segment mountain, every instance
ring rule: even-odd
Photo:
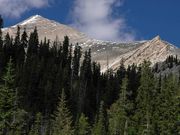
[[[46,39],[51,39],[51,41],[54,41],[57,37],[59,41],[63,41],[65,35],[67,35],[70,37],[71,41],[71,43],[76,43],[77,41],[82,42],[86,41],[87,39],[86,35],[78,31],[77,30],[67,26],[59,23],[52,20],[47,19],[39,15],[35,15],[35,16],[30,17],[27,19],[15,25],[8,28],[5,28],[3,29],[4,33],[10,32],[8,33],[13,36],[15,35],[17,30],[17,26],[20,26],[22,31],[23,31],[25,27],[28,34],[29,33],[33,31],[35,27],[37,27],[39,35],[40,40],[44,40],[44,37],[48,38]]]
[[[123,60],[126,67],[131,64],[133,64],[133,63],[138,65],[142,63],[144,59],[151,61],[152,65],[156,64],[155,63],[164,61],[169,55],[175,55],[180,56],[179,49],[173,45],[161,39],[160,36],[157,36],[151,40],[144,41],[126,42],[121,42],[123,43],[118,42],[102,41],[90,38],[85,34],[73,28],[66,25],[64,25],[52,20],[50,20],[39,15],[35,15],[13,26],[6,28],[2,29],[4,34],[8,32],[10,33],[10,35],[14,36],[17,30],[17,26],[20,26],[22,31],[24,27],[28,33],[32,32],[35,27],[37,27],[39,35],[40,40],[43,40],[45,36],[46,38],[51,40],[52,41],[56,40],[63,41],[64,36],[69,36],[70,40],[70,42],[74,45],[78,42],[82,48],[83,52],[84,51],[90,48],[91,48],[92,54],[92,59],[100,63],[102,72],[106,71],[109,67],[115,70],[119,67],[121,61]]]

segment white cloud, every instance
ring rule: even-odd
[[[22,14],[27,11],[33,8],[41,8],[47,6],[48,6],[49,2],[49,0],[0,0],[0,14],[4,16],[11,17],[20,17],[21,15]]]
[[[89,36],[94,38],[103,40],[120,41],[131,41],[135,39],[135,36],[133,31],[126,25],[126,21],[123,17],[115,18],[113,17],[114,7],[116,7],[120,8],[123,4],[123,0],[75,0],[74,7],[72,14],[74,21],[73,25],[77,28],[89,35]]]

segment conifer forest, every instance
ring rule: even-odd
[[[140,66],[132,65],[125,67],[122,60],[118,69],[116,71],[109,69],[103,74],[99,64],[91,60],[91,49],[84,52],[78,44],[74,45],[70,44],[70,40],[66,35],[62,43],[57,41],[51,42],[44,37],[44,41],[39,41],[37,27],[29,36],[26,32],[25,28],[21,34],[18,26],[16,35],[13,39],[7,32],[3,34],[0,29],[0,135],[180,135],[180,75],[171,73],[162,75],[158,68],[158,63],[152,68],[150,62],[145,60]],[[176,65],[180,65],[180,61],[175,57],[169,56],[165,62],[169,69]],[[0,18],[0,28],[3,28],[3,20]]]

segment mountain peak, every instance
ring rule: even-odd
[[[49,19],[37,14],[38,15],[34,15],[19,23],[13,26],[8,27],[10,28],[3,29],[3,33],[7,33],[8,32],[13,37],[15,37],[17,30],[17,26],[21,26],[19,27],[23,30],[25,28],[26,28],[26,32],[29,34],[33,31],[36,26],[38,31],[40,41],[41,40],[44,40],[44,37],[51,40],[52,42],[57,39],[55,38],[58,37],[59,41],[63,41],[64,40],[64,36],[69,36],[70,40],[71,43],[75,43],[80,42],[78,43],[83,43],[88,40],[88,37],[83,33],[71,27]]]
[[[25,25],[33,23],[36,23],[37,20],[45,20],[47,18],[41,17],[43,16],[36,14],[38,15],[34,15],[32,16],[20,23],[17,25]]]
[[[151,40],[156,41],[162,40],[160,39],[162,38],[158,35]]]
[[[32,16],[30,17],[38,18],[43,16],[37,14]]]

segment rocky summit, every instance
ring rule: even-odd
[[[120,61],[124,61],[124,65],[127,67],[129,65],[134,64],[138,65],[142,63],[144,59],[151,61],[152,65],[156,64],[155,63],[164,61],[169,55],[177,55],[179,58],[179,48],[161,39],[160,36],[157,36],[151,40],[142,41],[126,42],[121,42],[123,43],[118,42],[102,41],[90,38],[85,34],[71,27],[43,17],[39,15],[35,15],[13,26],[7,28],[3,28],[3,34],[6,34],[8,32],[11,36],[15,35],[17,30],[17,26],[21,26],[21,30],[22,32],[25,27],[28,34],[33,31],[35,27],[37,27],[39,35],[40,35],[39,40],[43,40],[45,37],[51,41],[57,40],[61,42],[63,41],[64,37],[64,36],[68,36],[70,38],[70,42],[75,46],[77,42],[81,46],[83,51],[84,51],[90,48],[92,52],[92,59],[95,61],[99,62],[101,66],[101,71],[104,72],[109,68],[111,68],[115,70],[119,67],[120,63]]]

